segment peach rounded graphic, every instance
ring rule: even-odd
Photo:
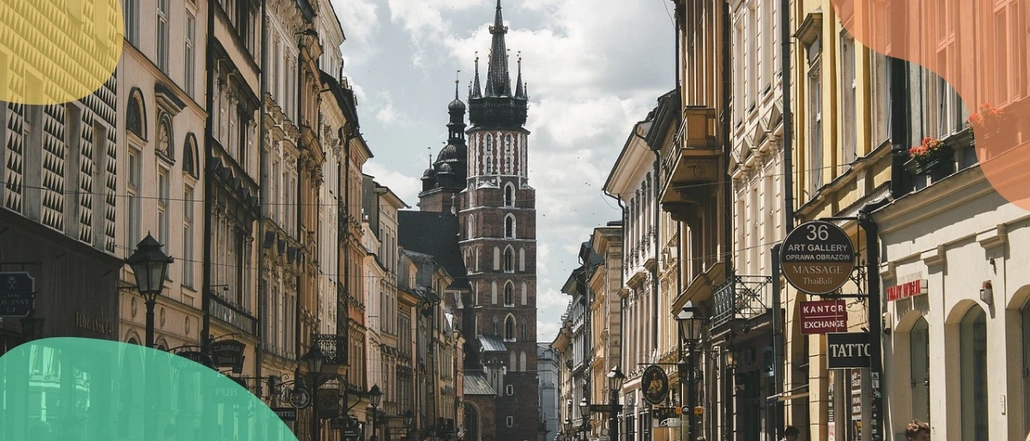
[[[1030,210],[1030,186],[1026,183],[1030,174],[1030,59],[1026,42],[1030,37],[1030,0],[832,0],[838,17],[844,26],[858,41],[877,52],[921,65],[944,79],[959,93],[970,114],[968,123],[972,129],[981,169],[995,190],[1007,200],[1025,210]]]
[[[5,0],[0,3],[0,101],[34,105],[58,104],[78,100],[94,92],[113,76],[122,51],[124,25],[119,0]]]

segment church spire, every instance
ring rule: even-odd
[[[489,62],[486,95],[489,96],[495,96],[510,95],[510,78],[508,70],[507,50],[504,37],[507,32],[507,28],[503,24],[502,12],[500,0],[497,3],[494,24],[488,29],[493,36]]]
[[[526,94],[524,88],[522,76],[521,71],[521,55],[519,51],[517,60],[518,64],[518,73],[516,82],[516,86],[515,99],[527,99]]]
[[[475,64],[475,72],[473,84],[470,92],[469,99],[476,99],[481,98],[481,91],[479,73],[478,64],[479,62],[478,51],[476,51]]]

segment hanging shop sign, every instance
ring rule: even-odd
[[[679,427],[682,420],[682,407],[659,407],[652,410],[652,421],[653,427]]]
[[[322,418],[331,418],[340,414],[340,409],[339,405],[340,401],[340,393],[339,388],[327,388],[322,388],[316,389],[316,396],[318,408],[318,412]]]
[[[0,272],[0,317],[25,317],[31,312],[34,306],[34,278],[27,272]]]
[[[658,405],[666,399],[669,391],[669,383],[668,378],[664,370],[659,365],[650,365],[644,370],[641,383],[644,397],[647,402],[653,405]]]
[[[224,340],[211,343],[211,353],[214,364],[219,367],[231,367],[234,373],[238,373],[242,372],[244,356],[245,344],[235,340]]]
[[[801,334],[806,335],[815,334],[838,333],[847,332],[847,316],[846,302],[843,300],[825,300],[823,301],[800,302],[800,314]]]
[[[284,422],[289,421],[296,421],[297,417],[297,409],[292,407],[273,407],[272,409],[275,414]]]
[[[870,368],[871,360],[871,351],[870,334],[867,332],[860,332],[856,333],[832,333],[826,334],[827,340],[827,368],[832,369],[863,368]]]
[[[919,279],[897,285],[886,287],[886,301],[890,302],[925,294],[927,293],[928,281],[925,279]]]
[[[202,365],[214,370],[216,368],[212,361],[210,356],[205,353],[197,351],[183,351],[175,353],[178,356]],[[184,368],[189,365],[181,364],[180,363],[179,368]],[[186,363],[184,359],[182,363]]]
[[[838,226],[830,222],[816,220],[804,223],[792,230],[784,240],[780,255],[782,270],[788,282],[796,288],[804,292],[815,295],[828,294],[840,288],[849,278],[855,266],[855,248],[849,236]]]

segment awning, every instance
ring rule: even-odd
[[[806,397],[809,395],[808,386],[807,384],[796,388],[777,394],[767,397],[767,401],[775,401],[780,402],[789,401],[793,399],[798,399]]]

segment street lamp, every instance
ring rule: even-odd
[[[370,399],[370,403],[373,408],[372,421],[372,434],[370,441],[377,441],[377,419],[378,407],[381,401],[382,393],[378,385],[374,384],[368,393]]]
[[[133,269],[138,289],[146,304],[146,345],[149,349],[154,347],[154,310],[156,303],[156,299],[162,290],[168,267],[173,260],[161,250],[162,245],[149,234],[137,245],[137,250],[125,261]]]
[[[683,403],[689,412],[688,419],[689,440],[697,439],[695,416],[694,409],[696,397],[696,373],[695,346],[699,341],[703,323],[705,319],[700,310],[692,301],[688,301],[677,316],[680,327],[681,337],[689,343],[688,355],[687,382],[687,398]]]
[[[581,439],[585,436],[586,428],[589,423],[590,413],[589,404],[586,397],[583,397],[580,402],[579,405],[581,412],[581,421],[580,425],[581,427],[580,431],[583,435],[580,436]]]
[[[737,366],[737,352],[732,343],[728,343],[723,352],[723,362],[726,370],[725,381],[725,401],[722,406],[726,413],[726,433],[733,433],[734,427],[733,413],[735,385],[735,370]]]
[[[626,378],[625,374],[621,370],[617,364],[607,375],[609,383],[610,397],[610,403],[611,407],[609,421],[609,439],[614,441],[618,439],[619,435],[618,416],[619,407],[618,400],[618,394]]]
[[[325,359],[325,355],[321,350],[317,342],[313,341],[311,346],[307,352],[301,357],[306,363],[312,378],[312,413],[311,428],[312,432],[311,441],[317,441],[320,439],[320,422],[318,412],[318,390],[320,387],[319,378]]]

